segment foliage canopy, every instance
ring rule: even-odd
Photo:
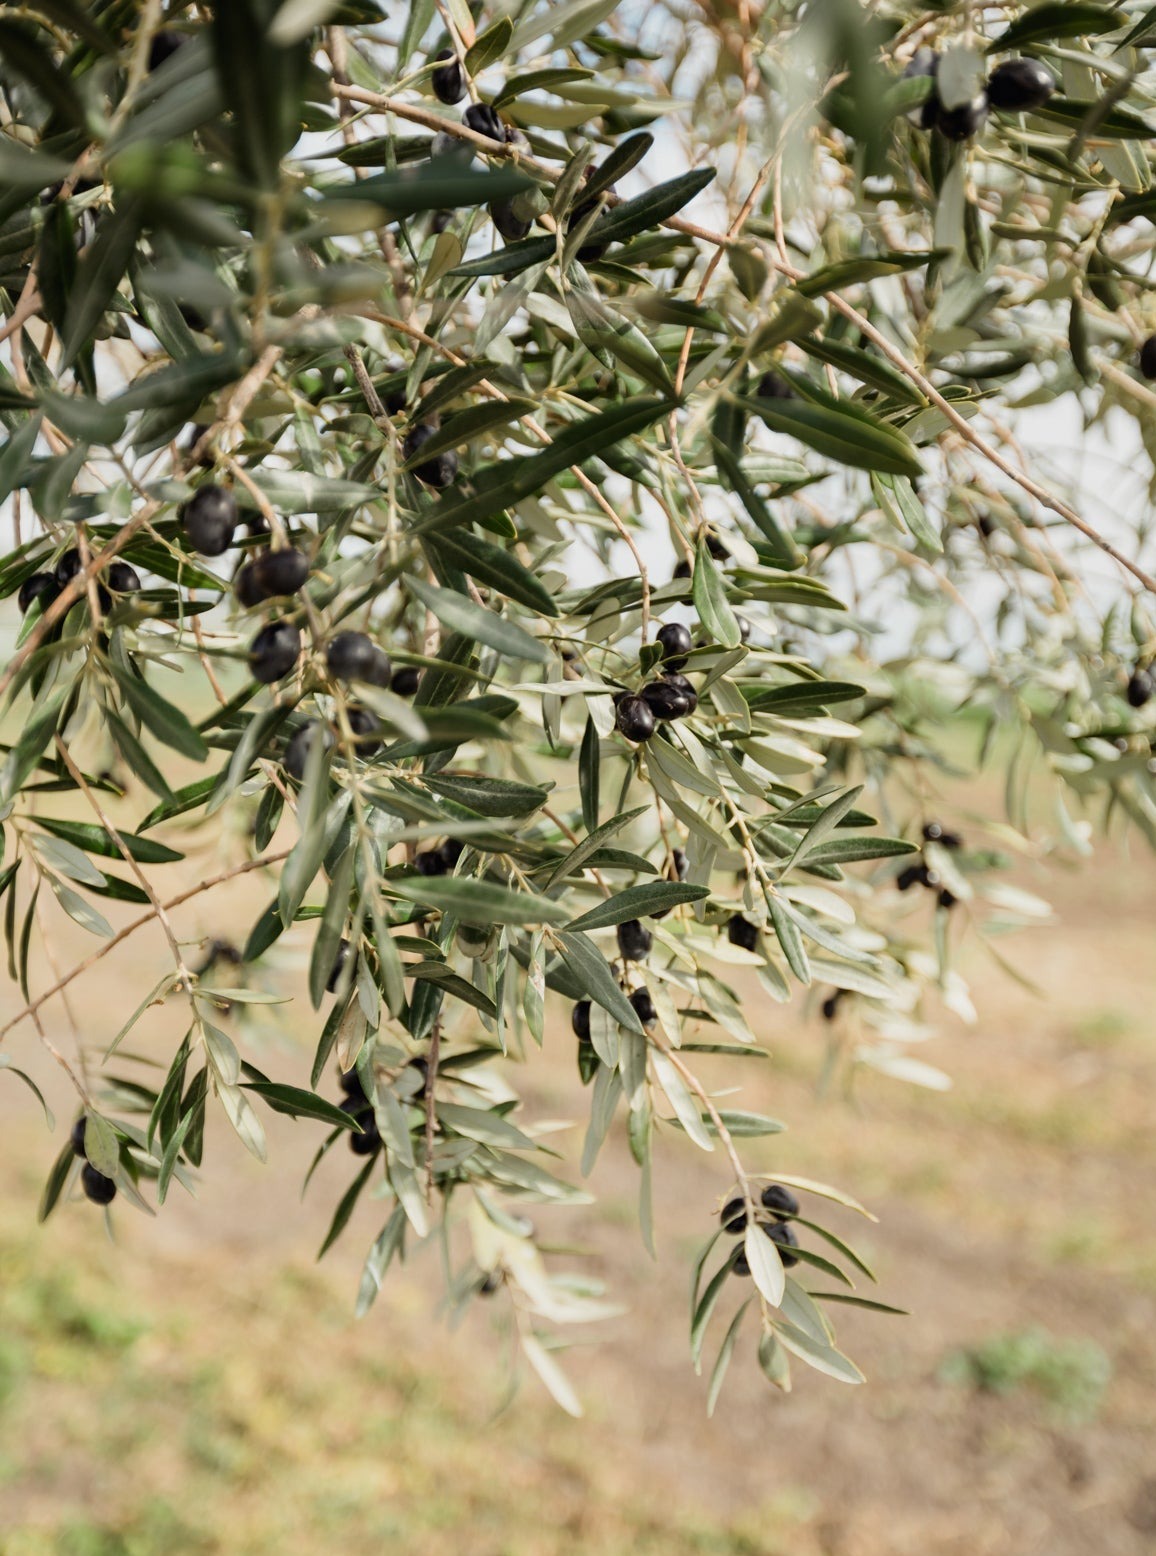
[[[936,1088],[947,1079],[917,1055],[938,1008],[971,1013],[952,949],[964,933],[993,938],[1048,911],[999,876],[1018,854],[1086,853],[1091,821],[1119,819],[1156,842],[1149,663],[1156,653],[1140,533],[1104,535],[1030,469],[1009,414],[1065,399],[1072,425],[1128,414],[1153,451],[1150,235],[1152,12],[1086,3],[989,8],[894,1],[636,7],[609,0],[417,0],[387,16],[373,0],[41,1],[0,17],[1,490],[15,530],[0,585],[25,614],[7,670],[0,889],[10,970],[26,1003],[3,1023],[0,1063],[35,1087],[33,1061],[12,1058],[30,1024],[70,1072],[84,1112],[48,1175],[43,1215],[77,1182],[96,1203],[160,1204],[201,1165],[207,1116],[220,1112],[259,1157],[266,1108],[322,1124],[321,1155],[349,1143],[355,1156],[326,1248],[365,1194],[384,1205],[357,1301],[367,1311],[395,1258],[442,1239],[452,1303],[495,1294],[508,1303],[526,1361],[566,1409],[579,1404],[555,1357],[557,1326],[610,1311],[594,1284],[545,1260],[524,1207],[589,1198],[553,1167],[548,1132],[512,1087],[565,1001],[591,1102],[582,1172],[620,1118],[639,1168],[641,1232],[650,1248],[652,1139],[677,1132],[718,1158],[721,1219],[695,1267],[690,1349],[700,1365],[715,1312],[711,1409],[747,1315],[766,1376],[787,1388],[791,1355],[847,1382],[861,1375],[835,1345],[831,1304],[858,1301],[869,1271],[826,1214],[851,1196],[793,1174],[752,1175],[743,1143],[783,1127],[731,1098],[758,1046],[741,990],[808,1002],[830,1032],[830,1062]],[[88,1032],[75,1060],[54,1048],[40,1013],[105,951],[159,918],[173,966],[118,1031]],[[961,725],[983,759],[1008,762],[1007,813],[981,846],[936,814],[936,776],[958,762]],[[321,1024],[309,1088],[268,1075],[260,1038],[291,982],[293,949],[308,948],[307,997]],[[241,946],[216,938],[194,956],[170,915],[254,871],[269,898]],[[40,957],[60,910],[97,938],[92,958],[45,980]],[[138,1055],[130,1035],[158,1001],[188,1012],[176,1053]],[[165,876],[193,852],[202,876],[175,894]]]

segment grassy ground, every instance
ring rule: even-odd
[[[773,1055],[744,1098],[791,1122],[793,1133],[766,1145],[761,1160],[844,1183],[881,1215],[862,1245],[881,1273],[880,1296],[912,1308],[909,1320],[848,1314],[839,1333],[870,1379],[854,1392],[800,1369],[791,1397],[774,1395],[747,1359],[737,1360],[713,1421],[685,1354],[688,1262],[716,1203],[721,1168],[688,1146],[661,1148],[655,1195],[663,1258],[654,1266],[642,1252],[633,1219],[637,1174],[618,1138],[597,1170],[600,1207],[567,1218],[567,1234],[629,1311],[583,1339],[565,1360],[588,1408],[580,1423],[560,1415],[532,1382],[507,1404],[508,1340],[501,1301],[479,1306],[456,1331],[436,1312],[440,1278],[431,1257],[407,1266],[362,1325],[350,1317],[359,1261],[377,1226],[368,1206],[323,1267],[312,1261],[339,1184],[325,1174],[298,1203],[299,1124],[271,1129],[271,1167],[254,1165],[220,1134],[196,1201],[175,1194],[157,1222],[120,1210],[114,1249],[91,1207],[77,1202],[36,1229],[35,1200],[54,1147],[12,1083],[0,1093],[0,1556],[309,1556],[341,1548],[487,1556],[956,1556],[1138,1556],[1156,1541],[1156,1141],[1151,1126],[1156,1047],[1151,1021],[1151,936],[1156,884],[1150,861],[1109,851],[1087,874],[1046,882],[1061,921],[1026,940],[1045,1004],[1000,975],[973,945],[963,950],[981,1007],[977,1029],[948,1028],[927,1054],[956,1078],[944,1097],[869,1078],[851,1102],[815,1095],[824,1035],[777,1008],[766,1015]],[[142,938],[83,984],[73,1014],[96,1043],[116,1032],[126,983],[163,966],[164,945]],[[581,1116],[569,1041],[556,1030],[529,1101],[537,1115]],[[263,890],[252,883],[217,912],[240,921]],[[25,1034],[10,1050],[45,1080],[46,1067]],[[161,1012],[141,1043],[172,1046]],[[50,1034],[69,1047],[67,1015],[55,1009]],[[295,1052],[292,1033],[280,1032],[275,1067]],[[185,933],[219,932],[221,924],[188,920]]]

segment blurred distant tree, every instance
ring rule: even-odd
[[[787,1388],[789,1355],[856,1382],[827,1317],[868,1271],[821,1215],[843,1192],[790,1174],[751,1175],[746,1141],[782,1128],[730,1099],[768,1024],[731,985],[757,979],[769,1003],[806,998],[829,1034],[829,1064],[939,1087],[946,1078],[910,1052],[941,1005],[971,1013],[952,947],[1047,915],[1040,902],[992,876],[1018,853],[1087,852],[1092,820],[1128,822],[1156,842],[1147,535],[1101,535],[1072,502],[1041,484],[1011,412],[1068,399],[1064,428],[1125,412],[1156,452],[1151,74],[1156,14],[1139,4],[918,5],[912,0],[617,5],[616,0],[416,0],[386,12],[372,0],[29,0],[0,14],[1,493],[15,533],[0,578],[24,618],[6,670],[0,881],[9,966],[25,1004],[3,1020],[1,1065],[31,1026],[73,1079],[84,1110],[48,1177],[43,1215],[77,1182],[96,1204],[158,1202],[201,1165],[207,1117],[222,1114],[258,1157],[265,1107],[317,1121],[356,1157],[326,1247],[365,1193],[385,1207],[357,1304],[369,1308],[392,1261],[439,1237],[453,1304],[499,1296],[530,1364],[566,1409],[578,1403],[555,1359],[556,1325],[608,1311],[593,1283],[546,1265],[524,1206],[588,1199],[547,1167],[549,1137],[511,1089],[514,1065],[564,1037],[563,1003],[591,1104],[582,1171],[620,1118],[638,1164],[642,1239],[651,1247],[651,1141],[678,1130],[717,1158],[720,1216],[697,1264],[691,1334],[696,1364],[719,1302],[738,1296],[708,1391],[712,1409],[745,1315],[768,1378]],[[72,1058],[43,1029],[45,1007],[110,948],[157,919],[169,939],[172,970],[90,1022]],[[309,1090],[265,1074],[267,1005],[298,992],[286,946],[308,947],[308,998],[322,1016]],[[255,870],[270,899],[243,943],[182,944],[170,913]],[[966,841],[936,795],[968,747],[1007,764],[1007,816]],[[187,1013],[176,1054],[119,1047],[157,1001]],[[92,955],[66,972],[49,953],[59,908],[96,937]],[[217,856],[175,892],[165,873],[206,843]]]

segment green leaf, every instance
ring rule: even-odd
[[[75,129],[86,130],[86,112],[72,76],[56,62],[33,29],[19,21],[0,18],[0,53],[6,68],[22,78],[51,105],[57,115]]]
[[[876,499],[899,528],[906,528],[921,546],[935,554],[942,554],[943,546],[909,480],[902,476],[888,476],[872,474],[872,486]]]
[[[101,825],[67,821],[41,816],[37,816],[37,825],[87,852],[103,857],[114,858],[123,857],[113,836]],[[155,841],[138,837],[131,833],[117,832],[119,838],[132,858],[138,862],[155,864],[180,861],[184,858],[183,854]]]
[[[741,647],[742,637],[740,626],[727,598],[726,586],[720,571],[710,554],[705,533],[698,537],[692,587],[694,603],[703,626],[712,639],[725,648]]]
[[[123,668],[114,661],[109,661],[112,672],[127,701],[142,722],[160,741],[194,761],[204,761],[208,755],[208,748],[202,737],[181,710],[167,701],[142,678]]]
[[[1053,0],[1029,9],[987,45],[988,53],[1019,50],[1032,43],[1055,41],[1066,37],[1089,36],[1116,30],[1125,20],[1125,13],[1118,9],[1079,0]]]
[[[503,460],[476,473],[477,495],[444,497],[416,527],[417,534],[436,532],[444,540],[446,531],[491,516],[536,493],[558,475],[651,426],[674,407],[671,401],[663,399],[626,401],[610,409],[571,423],[540,453]]]
[[[454,590],[438,588],[412,576],[406,576],[406,585],[433,613],[443,624],[476,640],[512,659],[527,659],[540,663],[548,662],[552,656],[546,644],[532,636],[516,623],[500,616]]]
[[[502,923],[523,926],[564,923],[570,915],[567,906],[535,894],[513,889],[492,881],[466,877],[425,877],[416,875],[405,877],[390,877],[387,883],[389,891],[400,898],[476,923]]]
[[[567,929],[573,931],[588,931],[611,926],[658,912],[665,912],[676,906],[701,900],[709,896],[709,887],[680,883],[655,881],[637,885],[616,893],[605,901],[567,924]]]
[[[865,412],[846,412],[800,400],[761,399],[748,402],[771,430],[793,436],[822,455],[841,464],[899,475],[918,476],[921,472],[917,451],[905,434],[868,416]]]
[[[727,1331],[713,1370],[708,1388],[707,1409],[708,1418],[713,1415],[721,1389],[734,1349],[745,1313],[752,1299],[748,1298],[737,1311]]]
[[[426,787],[435,793],[467,807],[480,815],[490,817],[526,816],[539,809],[546,801],[550,792],[548,788],[501,778],[445,774],[427,776],[424,781]]]
[[[144,215],[141,197],[129,197],[119,202],[116,210],[106,214],[91,245],[80,258],[62,330],[62,369],[71,365],[91,341],[127,270],[139,237]]]
[[[468,75],[474,76],[504,56],[509,49],[513,33],[513,23],[508,16],[501,16],[481,33],[465,53],[465,64]],[[496,99],[493,106],[499,106]]]
[[[542,615],[555,618],[559,613],[559,606],[538,578],[518,560],[512,551],[461,530],[423,538],[423,549],[444,564],[458,568],[479,582],[495,589],[506,597]]]
[[[854,258],[829,265],[796,282],[796,290],[801,296],[811,299],[874,279],[922,268],[937,257],[934,250],[915,253],[894,253]]]
[[[591,941],[583,933],[563,930],[558,937],[563,960],[587,996],[611,1014],[619,1024],[636,1033],[643,1033],[642,1025],[629,1000],[617,984],[605,959]]]
[[[66,1142],[51,1169],[43,1191],[38,1211],[38,1219],[41,1223],[45,1222],[57,1203],[77,1164],[77,1159],[70,1142]]]
[[[342,1197],[337,1208],[317,1257],[319,1260],[336,1241],[350,1220],[357,1201],[369,1180],[375,1166],[375,1160],[371,1157]]]
[[[293,1117],[309,1118],[355,1132],[359,1127],[357,1121],[337,1106],[311,1091],[293,1086],[264,1080],[249,1080],[241,1083],[245,1090],[255,1093],[274,1111]]]
[[[493,1019],[497,1016],[497,1008],[492,1000],[481,990],[448,967],[444,962],[431,959],[405,967],[405,976],[419,981],[433,984],[446,993],[482,1011]]]

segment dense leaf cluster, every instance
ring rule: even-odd
[[[1156,448],[1141,343],[1150,332],[1151,94],[1143,72],[1151,15],[1081,3],[1000,12],[986,37],[970,5],[927,11],[905,0],[636,13],[612,0],[552,3],[337,0],[43,0],[0,17],[1,492],[16,531],[0,579],[23,621],[6,671],[0,890],[19,1035],[89,963],[48,977],[40,954],[60,909],[108,948],[159,919],[173,965],[117,1031],[86,1031],[74,1068],[83,1114],[48,1176],[44,1215],[78,1182],[94,1203],[160,1204],[199,1169],[215,1112],[261,1157],[264,1108],[315,1121],[354,1158],[325,1246],[340,1235],[363,1194],[384,1207],[357,1301],[367,1311],[394,1260],[440,1238],[453,1302],[502,1295],[529,1364],[567,1409],[578,1404],[550,1349],[552,1326],[609,1312],[596,1287],[543,1257],[526,1205],[584,1202],[512,1086],[512,1061],[571,1040],[591,1099],[582,1173],[620,1119],[636,1163],[647,1246],[654,1137],[677,1132],[716,1157],[722,1219],[695,1268],[690,1346],[697,1365],[719,1302],[741,1294],[712,1369],[711,1408],[749,1310],[766,1376],[787,1388],[789,1354],[847,1382],[861,1375],[836,1347],[827,1309],[872,1277],[822,1207],[858,1207],[844,1192],[793,1174],[779,1145],[773,1183],[745,1164],[743,1143],[783,1127],[729,1097],[772,1022],[748,1018],[755,981],[771,1003],[809,999],[835,1064],[939,1088],[947,1078],[914,1054],[940,1007],[971,1014],[952,943],[1046,917],[1042,903],[998,879],[1015,849],[1087,851],[1086,806],[1126,816],[1155,841],[1149,623],[1139,539],[1106,538],[1021,464],[1004,412],[1069,396],[1091,418],[1122,407]],[[1008,821],[994,846],[937,819],[936,779],[967,743],[1008,763]],[[292,949],[308,949],[307,996],[321,1023],[308,1088],[266,1074],[261,1022],[289,992]],[[264,881],[267,905],[242,936],[190,951],[171,915],[245,873]],[[184,1040],[162,1057],[125,1040],[159,1001],[188,1012]]]

